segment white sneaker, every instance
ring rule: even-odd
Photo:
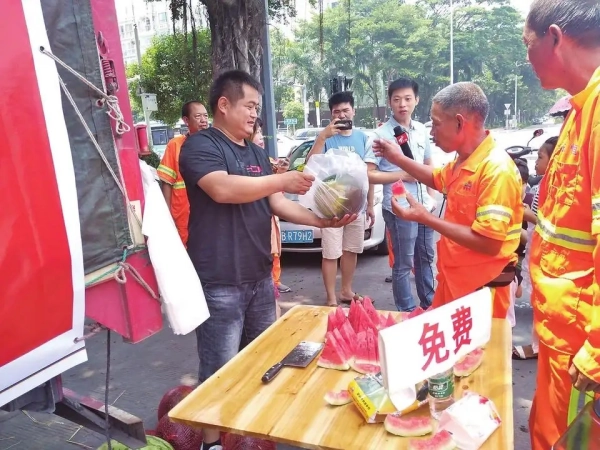
[[[205,448],[205,443],[203,443],[200,450],[223,450],[223,447],[220,445],[214,445],[209,448]]]

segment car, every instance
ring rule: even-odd
[[[321,252],[321,230],[318,228],[294,224],[280,218],[280,226],[282,247],[282,251],[288,253],[302,253]],[[382,206],[383,200],[383,185],[376,185],[374,192],[374,204],[375,222],[372,228],[365,228],[364,239],[364,249],[382,255],[388,255],[388,250]],[[288,170],[295,170],[300,171],[304,170],[306,159],[315,141],[313,140],[307,140],[294,149],[290,155],[290,165]],[[285,193],[285,196],[292,201],[298,201],[298,195]]]
[[[276,145],[277,149],[277,156],[280,158],[288,156],[291,152],[297,145],[296,141],[294,139],[283,133],[279,132],[277,135],[277,141]]]

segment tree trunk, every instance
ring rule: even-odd
[[[256,79],[260,79],[262,48],[262,37],[266,16],[264,0],[201,0],[206,5],[212,40],[212,55],[213,79],[226,70],[237,69],[243,70],[253,75]]]

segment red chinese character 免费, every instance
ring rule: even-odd
[[[471,308],[463,306],[459,308],[451,316],[454,332],[453,337],[456,347],[454,351],[456,355],[462,346],[467,345],[471,343],[470,333],[473,326],[473,322],[471,314]]]
[[[435,358],[436,363],[440,363],[446,361],[449,357],[449,352],[445,347],[445,339],[443,331],[439,331],[439,323],[430,324],[426,322],[423,326],[423,331],[419,343],[422,348],[424,357],[428,358],[421,370],[426,370]]]

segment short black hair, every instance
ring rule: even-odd
[[[411,79],[405,78],[399,78],[390,83],[388,90],[388,100],[392,101],[391,100],[394,92],[398,90],[411,88],[413,91],[416,99],[419,95],[419,86],[417,82]]]
[[[181,114],[181,118],[185,117],[189,118],[191,106],[195,104],[203,105],[200,101],[196,100],[186,102],[182,107]]]
[[[263,123],[259,116],[258,118],[257,116],[253,129],[253,135],[257,133],[259,129],[262,129],[263,125]]]
[[[547,149],[545,150],[549,158],[551,157],[556,147],[558,140],[558,136],[556,136],[550,138],[546,140],[542,146],[543,147],[538,150],[539,151],[543,148]]]
[[[535,32],[536,36],[541,37],[545,35],[552,24],[559,26],[563,33],[572,39],[579,45],[585,48],[594,48],[600,46],[600,3],[596,0],[535,0],[532,5],[526,21],[528,28]]]
[[[244,95],[243,88],[244,84],[255,89],[262,95],[263,91],[262,85],[253,76],[246,72],[241,70],[232,70],[221,73],[212,83],[209,94],[209,106],[214,116],[218,108],[218,102],[221,97],[226,97],[230,102],[234,103],[240,100]]]
[[[514,161],[517,166],[518,169],[523,183],[524,183],[528,182],[530,174],[529,171],[528,164],[526,160],[522,158],[515,158]]]
[[[354,109],[354,99],[352,91],[343,91],[333,94],[329,99],[329,108],[331,112],[334,107],[340,104],[345,103],[349,103]]]

